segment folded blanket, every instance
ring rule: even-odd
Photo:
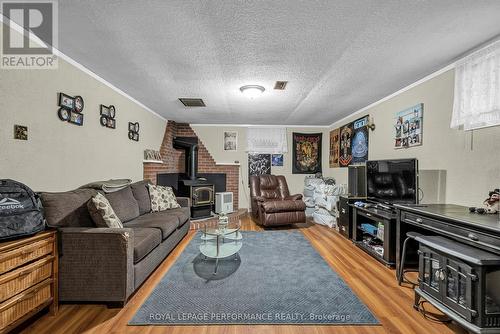
[[[110,179],[112,180],[102,181],[98,181],[86,184],[78,188],[88,188],[100,190],[104,191],[105,193],[109,193],[118,191],[125,188],[126,187],[132,183],[132,180],[128,179]]]

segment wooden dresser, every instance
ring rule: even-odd
[[[58,309],[57,286],[58,263],[56,235],[56,231],[44,231],[33,236],[8,242],[0,243],[0,333],[6,333],[46,307],[50,307],[50,314],[55,315]]]

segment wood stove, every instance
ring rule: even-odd
[[[185,152],[185,159],[186,173],[181,176],[178,182],[177,195],[191,198],[191,218],[198,219],[212,216],[212,209],[214,202],[214,185],[205,179],[197,177],[198,159],[198,141],[197,137],[175,137],[173,141],[174,148],[179,149],[183,149]]]
[[[200,185],[196,186],[192,186],[191,189],[191,194],[190,194],[192,201],[192,206],[195,207],[210,205],[214,203],[214,186],[212,185]]]
[[[463,327],[474,333],[498,333],[500,329],[500,256],[439,236],[420,236],[415,239],[419,242],[419,286],[415,290],[415,308],[419,305],[420,298],[424,298]]]

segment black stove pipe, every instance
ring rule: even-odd
[[[198,156],[198,139],[195,137],[175,137],[173,140],[173,147],[176,149],[183,149],[185,152],[185,161],[186,175],[192,180],[197,180]]]

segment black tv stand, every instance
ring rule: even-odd
[[[350,203],[353,211],[353,242],[359,247],[376,259],[388,267],[394,267],[396,263],[396,229],[397,215],[396,211],[393,207],[374,201],[367,201],[374,206],[364,207],[359,207]]]

